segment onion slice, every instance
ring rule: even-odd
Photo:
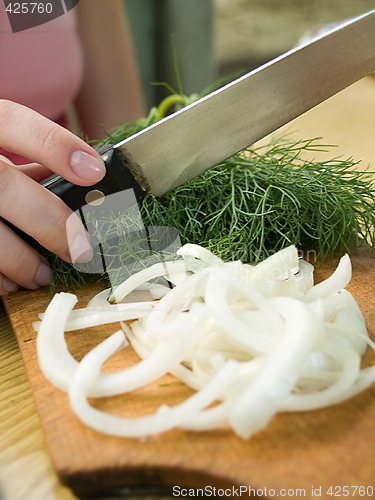
[[[57,293],[34,327],[38,331],[37,346],[39,364],[47,379],[68,393],[72,409],[83,422],[99,432],[124,437],[142,438],[175,428],[203,431],[229,426],[241,439],[247,439],[267,426],[277,412],[305,411],[314,410],[342,402],[375,383],[375,367],[361,369],[361,358],[368,347],[375,349],[375,343],[369,337],[363,316],[355,300],[345,288],[352,274],[350,258],[345,254],[331,277],[314,286],[312,265],[298,258],[298,250],[293,245],[252,266],[237,261],[225,262],[198,245],[187,244],[178,251],[178,261],[157,263],[131,276],[111,293],[107,290],[94,297],[86,307],[75,309],[78,300],[73,294]],[[153,414],[130,418],[105,413],[89,404],[88,398],[108,397],[123,394],[126,403],[126,394],[154,382],[168,372],[196,392],[180,404],[170,408],[164,404]],[[70,353],[65,340],[65,332],[87,329],[87,335],[102,324],[114,324],[115,333],[88,352],[79,363]],[[102,366],[115,352],[131,348],[138,354],[140,361],[132,366],[112,372],[103,371]],[[166,279],[175,285],[172,289],[152,281],[158,278]],[[134,291],[147,293],[145,300],[134,302]]]
[[[162,407],[154,414],[133,418],[124,418],[104,413],[89,405],[86,398],[90,386],[98,376],[102,365],[121,345],[124,339],[123,334],[117,332],[89,352],[82,360],[70,388],[69,397],[72,408],[76,414],[84,423],[97,431],[121,437],[136,437],[141,438],[168,430],[180,425],[212,403],[219,397],[223,390],[234,379],[238,366],[236,362],[228,362],[218,374],[202,389],[175,407]]]
[[[40,368],[47,379],[58,388],[67,391],[70,383],[71,375],[76,370],[78,363],[68,351],[64,336],[65,332],[65,326],[69,318],[70,314],[78,300],[76,296],[72,294],[62,292],[54,296],[47,308],[38,330],[37,341],[37,354]]]

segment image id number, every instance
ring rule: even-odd
[[[7,5],[6,10],[8,14],[51,14],[53,10],[53,6],[52,3],[32,2],[12,2]]]
[[[355,496],[368,497],[373,497],[374,493],[374,488],[371,486],[356,486],[352,485],[350,486],[331,486],[327,491],[327,495],[334,497],[351,497]]]

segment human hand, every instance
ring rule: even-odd
[[[82,262],[89,259],[92,251],[89,236],[82,223],[72,212],[64,202],[37,182],[52,172],[56,173],[72,183],[83,186],[93,185],[105,176],[105,166],[99,154],[83,141],[69,131],[25,107],[7,100],[0,100],[0,146],[4,149],[28,158],[36,163],[17,167],[4,157],[0,157],[0,217],[32,237],[44,247],[68,262]],[[6,224],[0,220],[0,296],[16,290],[20,286],[29,289],[35,289],[49,284],[51,272],[45,260]]]

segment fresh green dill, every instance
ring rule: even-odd
[[[150,225],[163,223],[175,227],[181,236],[182,242],[200,243],[225,260],[237,259],[255,263],[262,258],[291,244],[303,249],[314,249],[320,260],[337,250],[350,252],[366,240],[373,246],[375,242],[374,226],[375,218],[374,214],[375,190],[369,174],[354,169],[355,163],[351,160],[331,160],[320,163],[302,159],[303,152],[317,146],[314,141],[308,140],[295,142],[280,139],[262,151],[249,149],[235,156],[184,185],[159,198],[150,195],[143,201],[142,210],[145,223]]]
[[[273,140],[270,144],[259,148],[252,147],[234,156],[183,185],[158,198],[147,194],[140,207],[144,227],[162,226],[175,228],[183,244],[187,242],[203,245],[225,260],[240,260],[253,263],[293,243],[300,249],[314,250],[318,259],[322,260],[336,251],[352,252],[363,242],[375,247],[375,191],[370,172],[359,170],[357,162],[350,159],[335,158],[330,160],[316,161],[304,159],[305,152],[326,150],[328,146],[320,144],[320,138],[295,141],[285,137]],[[159,106],[151,109],[147,117],[133,123],[119,126],[104,142],[117,142],[130,136],[160,119],[175,105],[186,105],[196,99],[196,95],[188,97],[176,93],[163,100]],[[113,220],[113,226],[98,223],[97,236],[101,241],[112,240],[107,231],[116,231],[116,244],[103,251],[121,256],[133,255],[133,262],[142,261],[135,248],[135,241],[131,242],[121,234],[122,218],[117,215]],[[54,284],[77,287],[84,283],[87,276],[83,267],[80,271],[47,252],[46,256],[54,270],[55,277]]]

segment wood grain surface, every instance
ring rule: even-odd
[[[173,486],[196,488],[212,487],[221,488],[244,486],[266,491],[272,489],[276,492],[303,489],[305,498],[313,498],[313,488],[320,488],[322,498],[330,498],[327,492],[330,486],[375,486],[373,451],[375,447],[375,386],[347,402],[319,411],[276,415],[266,429],[247,441],[243,441],[227,429],[198,433],[174,430],[143,440],[114,438],[100,434],[84,426],[71,411],[66,394],[52,386],[40,372],[36,356],[36,334],[32,326],[39,312],[44,311],[52,296],[48,289],[24,291],[6,296],[4,303],[18,341],[52,461],[61,482],[69,487],[78,497],[91,497],[107,494],[120,495],[130,487],[171,492]],[[126,396],[96,400],[94,406],[125,416],[138,416],[154,410],[160,403],[176,404],[191,391],[180,384],[167,384],[173,378],[168,376],[151,385]],[[356,299],[365,317],[370,335],[375,339],[374,287],[375,263],[368,250],[361,250],[358,255],[352,256],[353,277],[348,289]],[[117,329],[119,325],[109,325],[66,335],[68,346],[78,360],[94,345]],[[101,288],[94,281],[78,292],[79,306],[83,306]],[[337,263],[337,259],[316,267],[316,276],[319,281],[330,274]],[[127,359],[113,358],[107,368],[114,369],[136,361],[136,354],[130,353]],[[375,355],[369,349],[364,358],[365,365],[375,362]]]

